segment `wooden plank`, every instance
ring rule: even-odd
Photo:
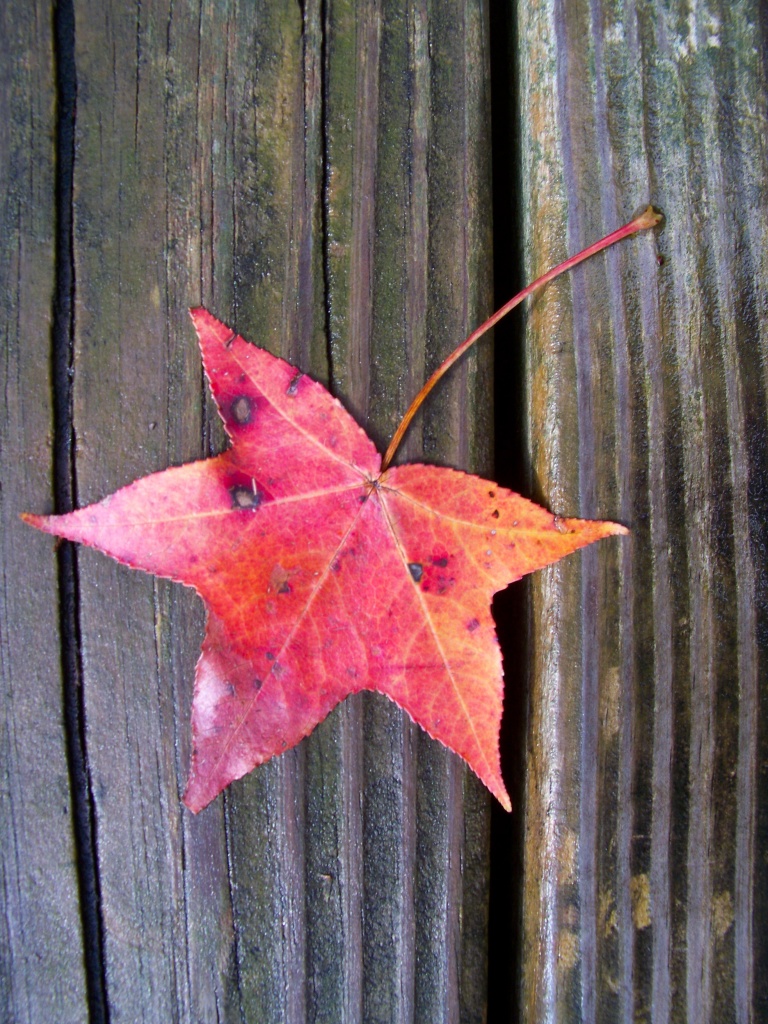
[[[383,699],[346,701],[296,754],[289,754],[234,787],[231,817],[237,915],[243,945],[258,952],[240,967],[246,1011],[264,1020],[331,1021],[417,1019],[425,1006],[440,1020],[483,1013],[487,885],[487,802],[451,757],[424,742],[403,715]],[[332,385],[378,440],[385,439],[436,357],[439,341],[428,337],[426,309],[440,278],[427,272],[434,220],[429,210],[426,163],[429,144],[461,166],[451,188],[478,203],[454,231],[467,229],[451,250],[435,253],[434,262],[453,282],[464,319],[456,318],[454,341],[488,298],[469,254],[482,213],[483,155],[461,132],[439,134],[429,117],[429,80],[438,65],[427,60],[427,32],[432,28],[435,50],[447,64],[445,23],[428,17],[420,5],[334,4],[327,6],[324,43],[326,55],[324,219],[328,232],[324,244]],[[483,73],[467,71],[484,29],[476,10],[469,28],[455,36],[455,88],[466,89],[456,109],[466,112],[457,122],[487,123],[487,98],[474,96]],[[305,38],[315,39],[317,7],[305,7]],[[270,859],[266,867],[247,854],[257,847]],[[464,438],[464,463],[476,448]],[[308,109],[296,121],[313,123]],[[417,434],[410,454],[421,448]]]
[[[235,114],[230,130],[233,165],[233,261],[228,270],[234,281],[232,309],[239,332],[327,381],[327,346],[324,335],[320,195],[322,162],[321,131],[320,9],[317,4],[298,5],[263,4],[252,22],[239,35],[231,66],[238,69],[228,103]],[[322,886],[319,867],[310,872],[306,853],[311,825],[305,807],[305,750],[299,747],[235,784],[225,798],[236,932],[239,993],[244,1020],[299,1022],[308,1019],[310,943],[308,885]],[[217,313],[231,321],[230,310],[216,306]]]
[[[247,336],[329,381],[383,440],[429,369],[487,313],[490,259],[486,23],[481,4],[430,14],[426,5],[202,5],[149,0],[136,8],[76,0],[77,142],[74,184],[75,349],[73,395],[78,504],[96,500],[139,475],[222,448],[223,436],[206,396],[186,307],[202,302]],[[190,689],[202,630],[201,608],[191,594],[83,551],[78,554],[83,686],[90,791],[97,843],[104,985],[111,1020],[274,1020],[483,1019],[486,952],[488,797],[456,759],[426,739],[384,699],[348,702],[306,743],[244,779],[195,819],[179,805],[187,768]],[[488,350],[457,372],[409,440],[409,451],[487,469]],[[349,182],[338,186],[342,166],[352,167]]]
[[[530,1020],[750,1021],[766,1017],[764,860],[766,707],[758,689],[766,665],[765,599],[766,377],[766,82],[759,5],[743,1],[715,12],[701,4],[592,4],[543,1],[519,7],[524,219],[531,275],[625,220],[639,206],[651,200],[667,214],[665,228],[594,261],[534,301],[527,328],[530,471],[542,498],[557,512],[615,517],[631,526],[632,535],[542,573],[532,583],[530,774],[527,782],[522,1000]]]
[[[490,304],[489,153],[483,144],[488,125],[486,26],[483,5],[333,4],[328,35],[328,268],[332,366],[336,387],[380,444],[387,440],[425,376],[487,310]],[[485,1003],[488,802],[455,759],[414,728],[397,709],[380,698],[365,695],[347,709],[352,774],[362,773],[366,784],[353,849],[362,860],[361,1008],[349,1020],[482,1019]],[[490,439],[481,396],[489,381],[487,349],[484,361],[470,360],[435,398],[409,438],[402,457],[446,460],[460,466],[487,467]]]
[[[210,297],[213,268],[211,221],[231,200],[232,181],[218,165],[225,160],[227,47],[208,45],[208,33],[222,28],[195,5],[148,3],[140,5],[76,3],[77,145],[74,194],[76,307],[75,312],[74,427],[76,431],[78,500],[83,505],[144,474],[204,453],[203,380],[186,307]],[[222,805],[193,820],[180,803],[188,762],[188,721],[192,682],[203,626],[200,606],[191,593],[120,567],[92,551],[79,554],[83,676],[88,752],[96,829],[104,941],[104,977],[111,1021],[238,1019],[234,942]]]
[[[2,342],[0,440],[2,583],[0,590],[0,675],[2,679],[2,730],[0,734],[0,874],[3,898],[0,920],[0,1018],[21,1023],[48,1020],[78,1023],[88,1018],[73,813],[63,708],[64,694],[60,648],[57,566],[49,544],[39,544],[18,517],[23,510],[51,509],[54,501],[51,337],[56,285],[54,258],[56,247],[56,92],[51,12],[45,4],[9,3],[0,10],[0,30],[4,43],[0,57],[0,90],[6,102],[0,132],[0,293],[2,297]]]

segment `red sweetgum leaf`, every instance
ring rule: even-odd
[[[197,670],[192,715],[192,764],[184,802],[197,813],[233,780],[299,742],[348,694],[370,689],[390,697],[430,734],[464,758],[506,809],[511,805],[501,777],[498,740],[502,706],[501,656],[489,607],[494,593],[520,577],[602,537],[627,531],[617,524],[560,518],[494,483],[454,470],[423,465],[396,466],[380,474],[381,458],[368,436],[327,390],[280,359],[242,340],[205,310],[192,310],[208,381],[233,446],[221,455],[144,477],[92,506],[61,516],[23,516],[38,529],[95,547],[121,562],[195,587],[208,608],[207,629]]]

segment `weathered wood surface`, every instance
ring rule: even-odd
[[[7,901],[7,1018],[22,1021],[86,1019],[82,943],[95,942],[100,961],[90,958],[91,1019],[304,1021],[482,1020],[485,1006],[489,796],[455,758],[422,735],[383,697],[350,701],[300,746],[233,787],[195,819],[179,803],[189,759],[189,699],[203,625],[200,603],[184,589],[117,566],[93,551],[77,551],[71,572],[78,586],[72,626],[81,643],[66,687],[79,696],[88,769],[81,782],[92,838],[88,834],[80,888],[95,883],[91,932],[81,939],[62,728],[55,554],[50,542],[23,531],[14,517],[21,508],[51,508],[50,311],[54,300],[53,49],[48,35],[34,36],[51,18],[50,8],[25,21],[30,38],[22,39],[6,73],[18,76],[19,109],[5,173],[16,188],[33,187],[38,223],[28,224],[23,198],[9,208],[7,296],[23,295],[26,307],[7,305],[6,422],[12,444],[5,446],[10,481],[24,484],[4,507],[3,681],[25,745],[4,752],[4,785],[11,785],[12,816],[4,823],[3,849],[25,892],[35,885],[46,888],[44,902],[35,911],[47,931],[40,938]],[[57,382],[69,410],[75,443],[71,496],[81,506],[140,475],[218,450],[225,440],[208,400],[187,307],[203,303],[246,336],[326,379],[379,440],[385,440],[425,375],[491,308],[488,33],[482,4],[329,3],[239,5],[75,0],[71,72],[77,78],[72,193],[59,202],[60,230],[70,219],[74,302],[60,342],[72,344],[72,372]],[[489,350],[466,363],[444,389],[407,442],[411,458],[420,453],[468,468],[490,468]],[[31,862],[12,861],[4,837],[24,837],[35,846]],[[48,705],[29,709],[21,688],[30,674]],[[13,264],[14,248],[38,244],[37,265]],[[71,990],[46,1013],[43,993],[54,982]],[[38,125],[23,105],[43,105]]]
[[[768,1019],[766,960],[767,725],[766,546],[768,478],[766,419],[768,183],[765,9],[760,4],[592,3],[582,0],[521,3],[518,13],[522,178],[527,271],[534,274],[608,230],[650,200],[667,215],[664,229],[593,261],[534,301],[526,330],[531,489],[557,512],[615,517],[632,527],[632,536],[541,573],[531,583],[529,773],[527,777],[522,1004],[525,1021],[755,1021]]]
[[[51,551],[31,544],[18,515],[32,503],[51,504],[54,490],[52,448],[53,431],[51,339],[55,285],[55,72],[52,56],[52,20],[49,5],[29,3],[0,9],[0,32],[4,41],[0,58],[0,88],[5,110],[0,129],[0,274],[2,358],[0,365],[0,542],[2,553],[2,585],[0,591],[0,676],[2,680],[2,722],[0,726],[0,878],[3,906],[0,922],[0,1018],[4,1021],[87,1020],[86,984],[77,879],[73,804],[70,793],[57,597],[57,565]]]
[[[59,550],[18,523],[17,512],[96,500],[136,476],[218,450],[225,443],[206,393],[186,307],[202,302],[244,334],[326,380],[382,443],[427,372],[490,309],[489,32],[484,4],[311,0],[302,5],[75,0],[74,7],[6,3],[0,73],[8,113],[0,130],[0,284],[3,300],[0,652],[3,709],[0,861],[3,873],[0,1014],[7,1021],[481,1021],[485,1014],[489,800],[472,776],[382,698],[348,700],[302,746],[256,771],[195,818],[183,809],[191,686],[203,623],[199,602],[182,588],[129,571],[90,551]],[[766,20],[757,2],[722,6],[536,1],[496,15],[509,34],[513,60],[495,68],[494,87],[521,131],[496,197],[511,189],[519,199],[526,273],[539,272],[652,201],[667,214],[664,229],[596,260],[534,301],[525,325],[528,492],[561,513],[618,517],[633,535],[575,557],[529,583],[527,673],[511,651],[513,704],[528,676],[522,851],[493,861],[496,878],[520,870],[521,921],[496,913],[492,1021],[758,1021],[768,1017],[766,954],[766,423]],[[489,471],[491,383],[488,348],[456,371],[412,429],[404,454]],[[502,222],[497,248],[508,246],[514,225]]]

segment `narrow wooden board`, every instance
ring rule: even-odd
[[[53,507],[53,396],[51,340],[56,287],[54,258],[56,249],[55,176],[56,103],[51,12],[45,5],[11,4],[1,9],[0,91],[5,101],[0,131],[0,294],[2,298],[0,382],[0,538],[2,569],[0,592],[0,663],[2,726],[0,733],[0,871],[2,898],[0,933],[0,1018],[24,1024],[53,1019],[68,1024],[87,1021],[88,1013],[73,809],[65,727],[57,564],[52,546],[37,543],[19,519],[22,510]]]
[[[765,30],[758,4],[745,2],[718,11],[693,2],[683,16],[675,6],[577,3],[521,4],[518,25],[525,237],[531,275],[575,251],[652,201],[667,215],[664,229],[598,258],[535,300],[527,321],[531,477],[545,502],[560,513],[616,518],[632,528],[630,537],[539,575],[532,583],[532,652],[525,855],[522,1001],[529,1021],[653,1020],[748,1021],[766,1017],[765,949],[766,717],[759,687],[766,665],[766,362],[768,339],[765,254],[767,226]]]
[[[383,441],[429,369],[490,310],[487,29],[480,4],[431,15],[425,5],[193,5],[151,0],[137,8],[75,0],[77,114],[73,196],[74,354],[72,380],[76,499],[83,505],[148,472],[219,450],[225,441],[206,394],[187,307],[202,303],[245,335],[329,382]],[[110,1020],[346,1021],[408,1018],[483,1020],[488,872],[488,796],[456,759],[427,739],[384,699],[346,704],[305,744],[252,774],[194,819],[179,803],[188,764],[190,690],[203,626],[200,604],[184,589],[131,572],[88,550],[77,553],[84,734],[97,870],[97,970]],[[466,364],[410,441],[409,455],[425,453],[470,468],[488,468],[489,354]],[[54,565],[50,542],[32,538],[43,564]],[[345,165],[353,174],[341,191],[333,191]],[[53,588],[43,588],[48,609],[55,608]],[[46,646],[56,651],[54,617]]]

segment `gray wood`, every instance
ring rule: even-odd
[[[0,13],[0,92],[5,100],[0,132],[0,270],[2,361],[0,368],[0,544],[2,548],[2,585],[0,589],[0,676],[2,680],[2,729],[0,733],[0,886],[3,894],[0,921],[0,1019],[22,1023],[53,1020],[74,1024],[88,1019],[72,807],[66,751],[55,558],[51,544],[41,544],[19,518],[21,511],[52,508],[52,368],[50,354],[55,288],[54,154],[55,94],[51,16],[46,4],[4,5]]]
[[[333,4],[329,36],[328,157],[329,306],[334,383],[375,439],[385,445],[415,392],[431,370],[490,310],[490,258],[487,29],[483,5]],[[488,802],[457,760],[420,733],[397,709],[381,698],[365,695],[348,712],[356,742],[349,755],[365,780],[361,824],[363,899],[361,1010],[358,1018],[371,1021],[483,1019],[485,996]],[[463,468],[488,468],[491,436],[486,415],[490,382],[487,350],[465,363],[432,399],[423,417],[415,423],[401,457],[448,461]]]
[[[425,5],[278,4],[199,6],[151,0],[135,7],[75,0],[77,107],[73,205],[75,279],[73,397],[77,502],[82,506],[149,472],[220,450],[225,441],[205,389],[187,306],[202,303],[248,337],[328,381],[383,443],[426,374],[490,309],[487,27],[481,5],[431,12]],[[95,830],[104,985],[110,1020],[480,1020],[484,1012],[488,854],[488,798],[475,778],[383,699],[349,701],[304,744],[246,777],[195,819],[180,804],[188,762],[191,689],[204,620],[193,594],[83,550],[77,555],[87,779]],[[488,469],[488,348],[453,375],[409,439],[407,453]],[[56,655],[54,570],[50,540],[29,538],[52,583],[37,590],[49,617],[45,649]]]
[[[222,204],[231,207],[232,179],[222,171],[227,47],[206,42],[214,28],[197,7],[156,3],[134,6],[76,3],[77,141],[74,188],[76,305],[75,314],[74,424],[77,437],[78,503],[85,504],[146,473],[202,455],[204,445],[203,380],[187,307],[211,296],[215,256],[210,225]],[[222,803],[193,820],[180,803],[188,762],[188,719],[193,676],[204,620],[192,593],[123,568],[91,551],[80,553],[80,613],[87,740],[96,827],[104,941],[105,983],[111,1021],[237,1019],[236,964]]]
[[[487,874],[487,804],[450,755],[433,750],[400,711],[380,697],[350,699],[300,749],[233,787],[232,830],[239,919],[257,954],[248,962],[247,1005],[265,1019],[360,1020],[420,1019],[420,1000],[438,1020],[483,1013]],[[441,146],[461,168],[453,188],[474,198],[485,188],[485,204],[469,220],[468,239],[487,204],[487,168],[477,150],[469,161],[465,134],[439,137],[429,119],[428,87],[438,61],[427,61],[427,9],[336,2],[327,8],[325,26],[326,84],[323,216],[328,238],[322,249],[330,340],[330,384],[380,442],[385,442],[436,355],[428,353],[426,309],[437,275],[428,275],[430,209],[426,175],[427,145]],[[465,240],[438,263],[453,280],[467,318],[487,299],[473,267],[465,268],[469,243]],[[487,97],[476,98],[482,67],[470,74],[468,54],[481,45],[482,21],[477,13],[474,33],[458,33],[457,89],[467,75],[466,120],[473,124]],[[243,855],[257,846],[273,858],[268,869]],[[478,847],[464,852],[464,825]],[[310,109],[303,110],[296,123],[313,123]],[[305,21],[314,26],[315,7],[305,8]],[[283,951],[279,967],[270,961],[276,946]],[[461,882],[462,856],[472,868]],[[421,793],[428,793],[433,806],[420,806]],[[439,19],[430,26],[437,47]],[[463,809],[465,783],[469,788],[467,813]],[[453,339],[467,332],[462,319]],[[410,454],[420,451],[417,433]],[[475,299],[465,280],[482,294]],[[431,760],[434,782],[425,776]]]
[[[630,538],[602,545],[536,576],[531,586],[531,683],[526,818],[522,1003],[529,1021],[754,1021],[765,1018],[765,737],[765,599],[766,232],[767,228],[765,26],[759,5],[576,3],[520,4],[519,24],[525,243],[532,275],[622,222],[649,200],[665,211],[665,228],[595,260],[535,300],[526,323],[531,485],[556,512],[617,518],[633,528]]]

